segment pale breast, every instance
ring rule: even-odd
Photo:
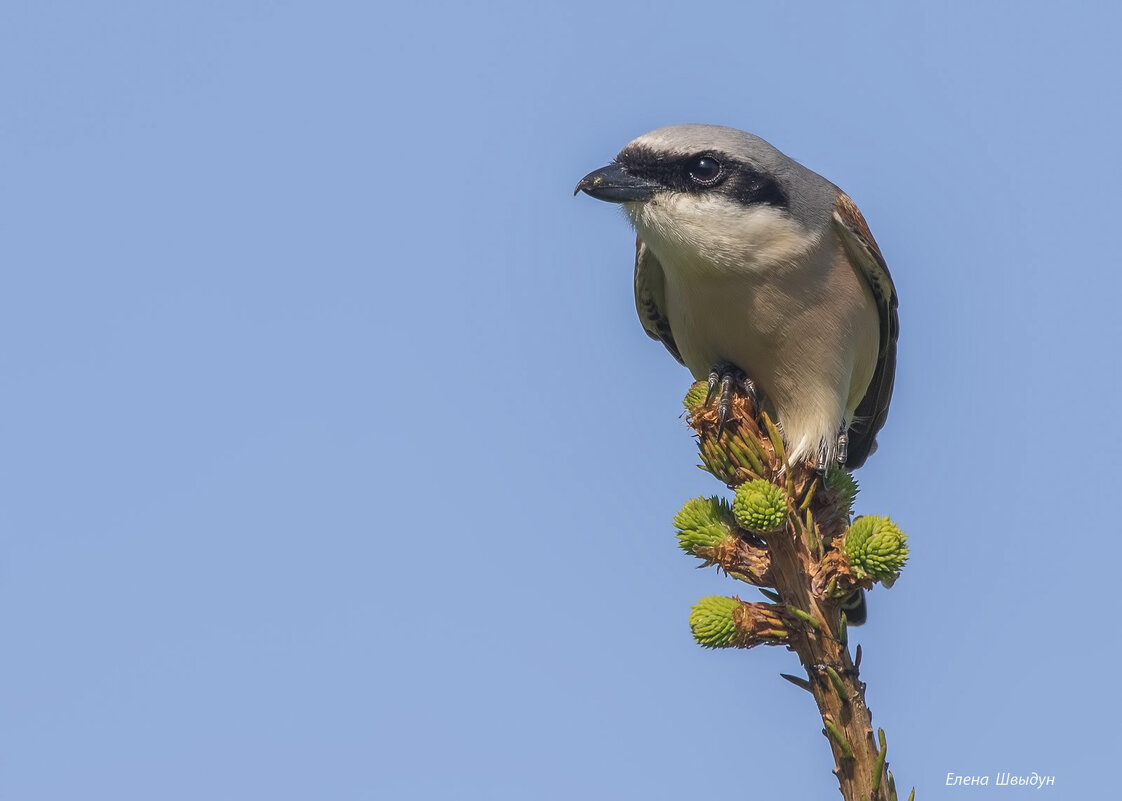
[[[784,424],[785,432],[802,456],[833,440],[840,428],[849,423],[872,378],[879,346],[878,318],[871,292],[847,261],[837,250],[768,271],[716,272],[665,262],[667,316],[682,358],[696,379],[704,379],[715,364],[727,362],[741,368],[751,377]]]

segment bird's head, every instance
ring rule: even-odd
[[[791,159],[760,138],[740,130],[712,125],[688,124],[661,128],[643,135],[628,144],[610,164],[585,176],[575,189],[601,200],[622,204],[640,236],[663,261],[705,262],[715,267],[741,269],[752,264],[768,265],[791,261],[812,249],[828,226],[838,190],[825,179]]]

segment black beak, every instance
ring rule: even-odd
[[[597,199],[616,203],[648,201],[655,195],[658,185],[630,174],[622,164],[614,163],[586,175],[577,185],[574,191],[574,195],[581,191]]]

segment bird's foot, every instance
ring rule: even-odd
[[[837,464],[843,468],[848,458],[848,447],[849,439],[847,430],[843,429],[838,433],[836,442],[835,457]],[[824,446],[819,451],[816,467],[817,471],[820,475],[825,475],[829,468],[831,460],[829,454],[829,449]]]
[[[743,390],[750,399],[754,408],[758,408],[758,394],[754,381],[738,368],[728,363],[721,363],[711,368],[708,378],[708,392],[706,398],[706,403],[710,402],[715,392],[719,386],[718,409],[718,427],[717,438],[720,439],[732,408],[732,390],[734,385]]]

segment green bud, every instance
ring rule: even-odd
[[[689,619],[690,628],[695,639],[701,646],[709,648],[726,648],[734,646],[737,636],[733,613],[741,604],[738,599],[718,596],[710,596],[701,599],[692,607]]]
[[[898,576],[907,559],[908,553],[905,534],[888,517],[872,516],[863,516],[856,519],[850,527],[845,539],[844,548],[855,574],[860,578],[870,578],[890,586]]]
[[[741,485],[737,490],[732,506],[734,516],[738,524],[745,529],[757,534],[764,535],[776,532],[784,526],[787,516],[787,499],[783,490],[766,480],[755,479]]]
[[[693,384],[684,399],[683,403],[687,411],[692,413],[698,408],[704,404],[708,395],[708,384],[704,381],[698,381]]]
[[[706,498],[701,497],[688,500],[674,518],[674,525],[678,532],[677,536],[681,549],[692,555],[705,557],[712,550],[734,534],[731,527],[732,513],[728,503],[723,499],[716,497]]]
[[[840,506],[846,510],[846,516],[852,515],[853,504],[859,490],[859,484],[850,472],[838,467],[834,467],[828,471],[825,477],[825,486],[838,500]]]
[[[736,479],[736,466],[730,462],[727,452],[712,439],[703,437],[699,441],[700,452],[706,469],[723,483],[730,484]]]

